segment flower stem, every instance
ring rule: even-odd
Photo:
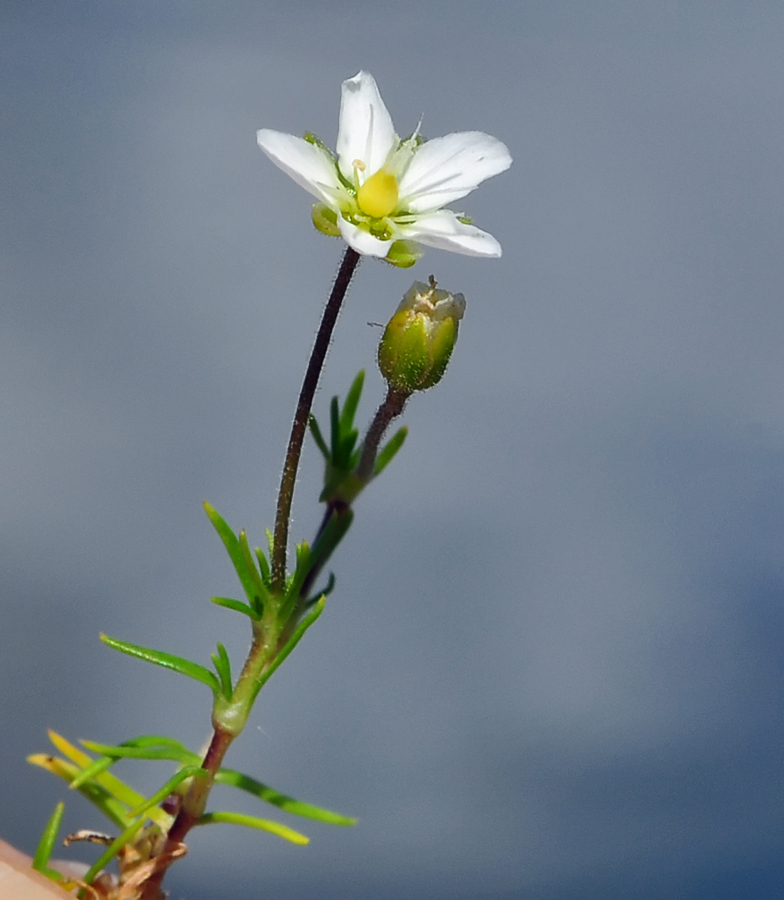
[[[398,390],[390,386],[384,400],[378,409],[368,429],[363,445],[362,453],[355,473],[361,481],[368,482],[373,476],[373,472],[380,442],[391,422],[402,413],[405,405],[412,392]]]
[[[349,285],[361,257],[352,247],[347,247],[322,318],[303,382],[296,409],[283,468],[278,497],[272,558],[272,592],[281,594],[285,587],[287,546],[290,516],[294,490],[300,457],[308,420],[315,392],[337,318]]]
[[[285,591],[287,542],[293,494],[304,437],[315,392],[340,309],[360,258],[357,252],[347,247],[322,317],[299,396],[286,454],[278,498],[272,558],[272,593],[281,598]],[[213,716],[214,729],[211,741],[202,763],[203,777],[195,779],[186,794],[166,839],[164,853],[178,847],[202,815],[208,796],[227,750],[244,725],[255,695],[253,687],[263,669],[274,657],[281,634],[277,632],[267,640],[256,635],[229,704],[230,710],[237,719],[233,728],[226,728]],[[140,896],[142,900],[159,900],[162,896],[160,886],[172,858],[165,861],[145,882]]]

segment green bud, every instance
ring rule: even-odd
[[[453,295],[446,291],[437,289],[435,281],[431,275],[429,285],[416,281],[406,294],[386,328],[379,347],[378,356],[379,367],[391,388],[403,393],[425,390],[437,384],[444,374],[457,338],[459,321],[465,312],[465,297],[460,293]]]

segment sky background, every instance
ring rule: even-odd
[[[2,836],[30,853],[57,800],[67,798],[66,829],[107,827],[97,812],[23,757],[47,748],[46,729],[114,743],[142,733],[168,733],[197,749],[209,732],[209,696],[203,686],[111,652],[96,639],[99,631],[206,662],[219,639],[239,662],[247,645],[247,622],[209,603],[210,595],[237,595],[232,569],[199,504],[206,498],[257,545],[272,522],[282,454],[302,371],[342,248],[309,225],[310,198],[257,150],[256,128],[315,133],[334,147],[341,82],[363,68],[373,72],[399,133],[472,130],[487,131],[508,144],[515,164],[457,205],[502,242],[502,260],[478,260],[431,249],[412,271],[363,260],[342,315],[315,407],[321,416],[361,367],[368,370],[363,422],[383,395],[373,361],[379,330],[415,277],[465,294],[469,305],[445,382],[409,403],[409,441],[386,474],[357,501],[357,525],[333,560],[338,582],[323,617],[267,687],[227,763],[299,798],[360,817],[353,830],[279,816],[312,837],[308,848],[229,826],[199,831],[168,885],[176,898],[504,900],[777,898],[784,889],[784,203],[784,6],[779,2],[401,2],[34,2],[5,1],[0,8],[0,671]],[[292,537],[311,539],[319,518],[320,457],[309,444],[295,502]],[[170,775],[169,767],[127,765],[118,772],[150,792]],[[226,790],[213,807],[267,813]]]

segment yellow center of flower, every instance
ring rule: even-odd
[[[382,218],[391,214],[398,205],[398,184],[395,176],[381,169],[367,179],[359,188],[357,192],[357,202],[362,212],[373,218]]]

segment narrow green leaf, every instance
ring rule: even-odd
[[[121,828],[126,828],[129,823],[126,813],[127,805],[119,801],[103,786],[94,780],[78,788],[79,792],[91,802],[116,825]],[[80,771],[78,767],[61,759],[43,754],[35,754],[28,757],[27,761],[33,764],[38,765],[70,783]]]
[[[258,591],[253,575],[257,573],[254,565],[251,572],[248,568],[241,549],[240,541],[219,513],[209,504],[205,502],[204,508],[226,549],[248,599],[252,602]]]
[[[104,634],[100,634],[101,641],[110,647],[126,654],[172,670],[201,682],[205,684],[215,692],[219,692],[220,688],[216,676],[209,670],[198,664],[177,656],[132,644],[112,638]]]
[[[187,779],[202,773],[201,777],[208,777],[208,773],[198,765],[184,766],[156,792],[136,807],[128,812],[128,816],[135,817],[141,815],[151,808],[156,806],[168,797],[180,783]]]
[[[260,690],[281,664],[293,650],[309,627],[316,621],[323,611],[326,599],[322,596],[313,607],[312,611],[301,621],[288,641],[281,650],[270,667],[260,678],[254,687],[252,698],[254,702]]]
[[[239,541],[237,537],[220,514],[208,502],[204,501],[203,506],[210,520],[225,546],[230,555],[237,549]]]
[[[348,393],[341,417],[341,425],[344,432],[352,428],[357,408],[360,400],[364,382],[365,374],[363,369],[357,375]]]
[[[107,745],[83,739],[82,744],[93,752],[115,759],[127,758],[159,760],[169,760],[188,765],[200,762],[200,757],[177,742],[171,741],[156,741],[143,744],[128,742],[118,745]]]
[[[395,456],[402,446],[407,436],[408,429],[404,426],[389,440],[378,454],[376,460],[374,470],[374,476],[379,475]]]
[[[281,793],[251,777],[231,769],[220,769],[216,775],[216,781],[242,790],[289,813],[336,825],[353,825],[358,820],[313,805],[304,803]]]
[[[174,751],[179,751],[184,759],[189,756],[199,760],[198,756],[190,751],[188,747],[178,740],[165,735],[142,735],[123,742],[119,747],[166,747],[170,748]]]
[[[89,781],[98,777],[113,765],[116,759],[108,756],[101,756],[81,771],[71,783],[71,789],[77,789]]]
[[[321,532],[311,551],[311,559],[315,561],[319,571],[324,567],[339,544],[351,526],[354,516],[353,510],[349,508],[338,511],[333,511],[326,525]]]
[[[108,793],[130,808],[142,800],[142,796],[125,783],[111,773],[107,771],[96,776],[95,781],[106,789]],[[69,742],[65,738],[50,729],[48,734],[55,747],[82,770],[91,765],[94,759]],[[171,818],[161,810],[159,824],[165,827],[164,819],[170,823]],[[53,756],[48,759],[55,759]]]
[[[259,571],[256,567],[256,563],[248,542],[245,530],[239,534],[240,549],[246,566],[253,579],[254,583],[258,589],[257,593],[258,599],[262,602],[266,602],[269,598],[269,591],[267,586],[264,582]]]
[[[221,686],[224,697],[228,700],[231,696],[232,692],[232,684],[230,662],[228,654],[224,646],[220,642],[217,644],[218,654],[212,654],[212,658]]]
[[[212,597],[210,601],[222,607],[242,613],[257,622],[261,616],[247,603],[230,598],[220,597]]]
[[[240,825],[270,832],[295,844],[304,845],[309,844],[309,838],[282,824],[248,815],[229,812],[211,812],[203,815],[195,824],[202,825],[221,822]]]
[[[310,414],[308,422],[309,428],[317,446],[327,462],[330,460],[330,452],[325,441],[315,416],[311,415]]]
[[[64,812],[64,802],[59,802],[56,806],[54,811],[47,823],[37,847],[32,863],[32,869],[46,873],[48,868],[48,863],[55,845],[61,825]]]
[[[255,554],[263,580],[267,584],[271,584],[271,572],[269,564],[266,557],[260,548],[255,548]]]
[[[142,827],[146,819],[141,818],[129,825],[117,839],[116,838],[107,849],[90,868],[83,879],[86,884],[91,884],[94,878],[101,872],[123,847],[131,841]]]
[[[323,589],[315,591],[313,596],[317,598],[326,597],[333,592],[336,581],[334,573],[330,572],[328,579],[327,584]],[[312,602],[312,604],[316,602],[315,598]]]
[[[296,546],[296,565],[294,573],[290,576],[287,588],[287,602],[284,606],[281,611],[284,616],[288,615],[291,609],[298,602],[301,587],[308,575],[311,567],[311,560],[313,557],[307,541],[303,541]]]
[[[336,456],[336,467],[340,469],[344,474],[352,470],[352,461],[354,448],[359,434],[357,430],[350,430],[342,435],[339,441]]]
[[[338,397],[334,396],[330,405],[330,422],[331,444],[331,458],[333,462],[336,460],[339,452],[340,434],[340,429],[339,406]]]

